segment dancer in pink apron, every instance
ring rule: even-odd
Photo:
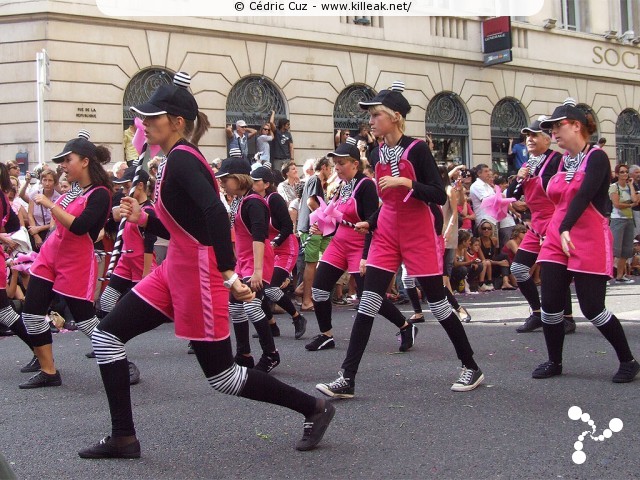
[[[56,224],[55,230],[48,236],[30,270],[31,278],[28,285],[22,318],[40,364],[40,371],[26,382],[20,385],[20,389],[28,389],[61,385],[61,377],[54,364],[50,326],[45,318],[55,292],[61,295],[66,301],[80,331],[90,337],[99,321],[95,314],[94,295],[98,275],[97,262],[94,253],[94,244],[105,224],[110,209],[112,184],[108,175],[102,166],[110,161],[110,151],[104,146],[97,147],[83,135],[68,142],[61,153],[52,158],[55,163],[61,163],[69,181],[74,183],[73,189],[53,202],[44,194],[34,196],[35,203],[50,210]]]
[[[550,221],[538,259],[541,264],[542,296],[542,322],[549,360],[536,368],[532,374],[533,378],[547,378],[562,374],[562,354],[564,338],[563,309],[566,292],[573,278],[581,311],[598,329],[615,349],[620,365],[619,369],[612,379],[615,383],[631,382],[640,370],[640,366],[631,353],[624,331],[618,319],[605,306],[606,289],[607,283],[613,272],[612,238],[607,219],[603,214],[607,201],[611,175],[610,160],[602,149],[592,147],[587,141],[596,128],[592,117],[576,107],[575,101],[569,98],[553,112],[552,116],[540,123],[542,128],[550,128],[558,144],[565,152],[557,171],[544,187],[555,209]]]
[[[17,245],[11,238],[9,234],[15,232],[20,229],[20,222],[16,214],[11,207],[10,202],[5,192],[9,191],[12,187],[9,174],[7,167],[4,163],[0,163],[0,223],[4,233],[0,234],[0,262],[0,323],[11,330],[17,336],[33,351],[31,341],[23,322],[20,321],[20,317],[13,308],[6,292],[7,282],[7,273],[6,258]],[[26,373],[39,371],[40,366],[38,358],[34,355],[30,361],[23,367],[21,368],[21,372]]]
[[[371,240],[371,234],[363,235],[355,231],[352,226],[340,223],[321,259],[313,282],[312,295],[315,312],[320,332],[305,348],[310,351],[316,351],[335,348],[335,341],[333,336],[331,315],[332,307],[330,298],[332,289],[345,270],[354,277],[359,297],[362,293],[364,284],[363,274]],[[344,220],[352,224],[366,220],[378,210],[378,196],[374,182],[362,173],[363,167],[354,136],[350,138],[327,156],[333,159],[336,172],[342,184],[336,198],[332,200]],[[400,351],[407,351],[413,346],[414,330],[410,329],[404,315],[384,296],[379,312],[400,329],[401,344]]]
[[[530,274],[530,269],[536,262],[547,228],[555,209],[554,205],[548,198],[543,186],[557,170],[562,155],[549,148],[551,141],[550,132],[543,130],[539,123],[547,117],[541,116],[528,127],[522,129],[521,133],[527,135],[526,141],[529,159],[518,172],[517,176],[507,189],[507,196],[518,198],[524,194],[527,206],[531,212],[531,218],[530,225],[510,267],[512,275],[516,278],[520,291],[528,302],[531,310],[530,316],[516,330],[520,333],[530,332],[542,327],[540,296],[534,281]],[[573,333],[576,327],[572,316],[571,291],[567,290],[563,321],[565,328],[565,333]]]
[[[180,71],[174,78],[174,84],[160,86],[147,103],[131,109],[145,117],[143,123],[146,138],[150,145],[159,145],[168,158],[159,167],[156,188],[156,219],[145,214],[134,199],[126,197],[121,201],[120,212],[129,222],[140,225],[159,236],[170,239],[166,260],[121,298],[112,311],[101,321],[92,338],[111,413],[112,434],[97,444],[79,451],[81,458],[139,458],[141,453],[133,422],[125,343],[136,336],[153,329],[170,320],[174,321],[176,336],[190,340],[201,368],[210,386],[220,392],[284,406],[305,415],[304,435],[295,448],[308,451],[319,443],[336,410],[330,404],[291,387],[262,372],[237,365],[233,360],[229,329],[228,299],[230,290],[236,300],[251,301],[255,297],[249,286],[243,284],[235,270],[236,264],[232,246],[228,214],[220,198],[216,179],[207,162],[195,145],[208,128],[209,122],[188,90],[189,76]]]
[[[251,172],[251,177],[253,181],[253,191],[265,199],[268,205],[270,213],[269,234],[269,241],[274,251],[274,270],[270,285],[265,290],[262,307],[267,317],[273,337],[280,336],[280,331],[271,311],[271,302],[275,303],[287,312],[291,317],[294,328],[294,339],[300,339],[306,331],[306,319],[301,313],[297,311],[290,298],[285,295],[282,289],[290,277],[298,257],[299,247],[298,239],[293,233],[293,225],[285,199],[276,190],[272,170],[265,167],[258,167]]]
[[[463,327],[446,298],[443,286],[443,244],[435,226],[436,221],[429,204],[444,205],[447,196],[434,159],[426,143],[403,135],[405,119],[411,108],[403,94],[404,84],[397,81],[390,89],[382,91],[370,101],[360,103],[361,108],[369,110],[373,135],[385,138],[378,151],[379,160],[375,166],[378,191],[383,203],[377,215],[356,225],[360,231],[374,231],[367,261],[363,293],[355,320],[346,357],[342,365],[343,371],[334,382],[316,385],[317,389],[329,396],[344,398],[354,397],[354,379],[367,344],[375,316],[379,311],[388,286],[401,263],[405,264],[409,276],[416,277],[426,294],[431,311],[447,333],[463,366],[461,375],[451,388],[455,392],[475,389],[485,378],[474,360],[472,350]],[[404,335],[415,335],[416,327],[411,325],[405,329]]]
[[[266,199],[252,191],[252,180],[250,176],[250,166],[247,160],[241,157],[225,159],[216,175],[228,195],[235,197],[230,206],[231,224],[235,232],[235,249],[237,258],[236,273],[255,292],[255,296],[251,301],[241,302],[229,296],[229,309],[236,339],[237,349],[235,360],[238,365],[248,368],[252,368],[268,373],[280,363],[280,357],[275,345],[272,332],[262,306],[265,290],[270,287],[274,269],[274,251],[268,239],[270,219],[270,214]],[[252,356],[249,335],[249,321],[254,325],[262,348],[262,356],[256,365]]]

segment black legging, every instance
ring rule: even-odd
[[[566,292],[573,278],[577,297],[582,312],[600,331],[615,349],[620,362],[627,362],[633,359],[625,334],[619,321],[605,306],[606,287],[609,280],[608,276],[574,272],[568,271],[565,266],[550,262],[541,262],[542,298],[542,317],[544,334],[550,361],[557,363],[562,363],[562,354],[564,338],[563,310],[566,300]]]
[[[369,339],[375,315],[379,309],[378,304],[385,295],[389,284],[395,273],[369,266],[368,265],[364,281],[364,290],[352,330],[346,357],[342,365],[345,377],[354,379]],[[473,352],[463,327],[459,319],[452,310],[444,292],[442,275],[416,278],[425,293],[432,312],[444,329],[452,342],[458,357],[465,367],[475,370],[479,369],[473,358]]]
[[[99,360],[106,347],[102,339],[106,334],[112,341],[112,348],[116,348],[141,334],[156,328],[169,320],[166,316],[139,298],[133,291],[122,297],[113,310],[99,324],[93,339],[93,345]],[[132,413],[127,357],[112,361],[107,360],[99,366],[108,399],[112,422],[112,436],[117,437],[135,435]],[[316,405],[316,399],[260,371],[250,369],[246,370],[246,382],[237,395],[251,399],[284,406],[308,416],[314,412]],[[218,341],[191,341],[202,370],[209,381],[218,374],[235,369],[245,369],[234,365],[230,338]]]
[[[274,288],[280,289],[280,287],[287,278],[289,278],[289,273],[285,270],[279,267],[275,267],[270,284]],[[290,298],[283,293],[283,294],[279,300],[275,303],[288,313],[292,317],[296,316],[298,313]],[[262,301],[262,307],[268,320],[272,320],[273,316],[270,306],[272,301],[266,294]]]
[[[512,265],[512,272],[516,278],[519,289],[529,304],[532,311],[540,311],[541,307],[540,295],[532,277],[526,274],[528,280],[521,281],[520,276],[513,269],[517,269],[518,265],[523,265],[529,269],[536,263],[538,256],[537,254],[519,249],[514,258]],[[572,316],[572,310],[571,291],[568,287],[565,298],[564,311],[564,316]]]
[[[236,353],[240,355],[247,355],[251,353],[251,348],[249,334],[249,322],[253,325],[258,335],[259,341],[264,355],[268,355],[276,351],[275,344],[271,329],[268,324],[268,320],[263,308],[263,300],[265,296],[265,290],[271,285],[263,280],[263,288],[255,293],[255,298],[249,302],[242,302],[235,299],[231,293],[229,295],[229,310],[233,326],[236,339]],[[243,280],[244,283],[249,284],[249,276]]]
[[[338,268],[328,263],[320,261],[314,278],[313,289],[317,291],[321,291],[326,293],[331,292],[337,282],[344,272]],[[313,302],[315,314],[317,319],[320,332],[326,332],[332,330],[332,307],[330,298],[319,301],[314,298]],[[379,313],[400,329],[406,322],[406,318],[384,295]],[[355,282],[358,296],[361,297],[365,282],[364,278],[358,273],[353,275]]]

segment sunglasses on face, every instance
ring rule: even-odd
[[[481,227],[481,230],[486,231],[492,230],[492,227]]]
[[[551,129],[558,129],[562,126],[570,123],[568,120],[564,119],[556,122],[552,124]]]

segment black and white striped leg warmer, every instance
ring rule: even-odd
[[[90,338],[100,321],[96,316],[94,316],[87,320],[76,322],[78,329],[83,333]]]
[[[276,287],[269,287],[265,289],[265,294],[268,299],[275,303],[276,303],[281,300],[284,295],[284,293],[280,288]]]
[[[112,334],[95,328],[91,337],[93,349],[96,355],[97,362],[99,365],[110,364],[120,360],[126,359],[126,355],[124,343],[119,338]]]
[[[429,301],[429,306],[432,313],[436,319],[440,322],[442,322],[449,318],[453,312],[453,310],[449,302],[445,298],[441,300],[433,303]]]
[[[207,377],[207,380],[212,388],[217,391],[225,394],[239,396],[243,389],[247,381],[247,367],[242,367],[234,363],[232,366],[220,373],[211,377]]]
[[[100,308],[103,312],[108,313],[112,311],[116,304],[122,294],[117,290],[110,286],[107,286],[103,292],[100,298]]]
[[[601,327],[608,323],[611,319],[613,315],[609,310],[605,309],[598,315],[595,318],[589,319],[593,325],[597,327]]]
[[[358,309],[358,313],[366,315],[370,317],[375,317],[378,313],[382,304],[383,299],[384,298],[377,293],[370,291],[364,291],[361,298]]]
[[[542,310],[541,313],[542,322],[549,325],[554,325],[563,323],[564,317],[564,310],[556,313],[549,313]]]
[[[522,283],[526,282],[530,277],[531,279],[530,272],[530,268],[526,265],[520,263],[514,262],[511,266],[511,273],[516,279],[517,283]]]
[[[44,333],[50,330],[50,325],[46,320],[44,315],[39,315],[24,313],[22,315],[23,322],[28,334],[32,336],[39,335]]]
[[[229,303],[229,310],[232,322],[233,323],[240,323],[247,322],[248,318],[242,303]]]
[[[266,316],[262,308],[262,302],[260,298],[255,298],[250,302],[246,302],[242,304],[247,317],[252,323],[255,323],[266,318]]]
[[[1,324],[9,328],[17,321],[19,320],[19,316],[11,306],[7,306],[0,310],[0,324]]]
[[[317,288],[312,288],[312,298],[314,302],[324,302],[329,300],[331,295],[331,292]]]

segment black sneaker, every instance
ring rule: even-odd
[[[132,385],[139,383],[140,379],[140,372],[136,365],[132,362],[128,361],[129,377],[129,384]]]
[[[296,449],[300,451],[307,451],[315,448],[322,439],[329,425],[335,414],[335,407],[329,402],[324,402],[324,405],[321,411],[305,418],[303,435],[302,439],[297,442]]]
[[[400,330],[396,335],[398,337],[400,343],[399,350],[401,352],[405,352],[412,348],[414,344],[415,338],[418,332],[418,328],[414,325],[410,323],[408,326]]]
[[[619,369],[612,379],[613,383],[627,383],[633,381],[634,377],[640,372],[640,364],[635,360],[627,362],[621,362]]]
[[[564,317],[563,322],[565,335],[575,333],[576,329],[576,325],[575,320],[571,317]]]
[[[28,364],[21,368],[20,372],[23,373],[31,373],[39,371],[41,367],[38,358],[34,355],[33,357]]]
[[[451,389],[452,391],[463,392],[469,391],[474,389],[478,387],[484,380],[484,376],[480,369],[476,370],[469,369],[463,366],[460,376],[456,382],[452,384]]]
[[[280,364],[280,356],[278,351],[268,354],[267,356],[264,352],[259,361],[255,366],[254,369],[268,373],[272,371],[276,367]]]
[[[316,351],[335,348],[335,343],[334,338],[323,334],[319,334],[309,343],[304,347],[309,351]]]
[[[96,358],[95,352],[93,351],[90,352],[85,354],[86,357],[89,358]]]
[[[281,334],[278,326],[277,323],[272,323],[274,324],[269,324],[271,330],[272,336],[273,337],[279,337]],[[252,338],[259,338],[259,335],[256,333],[255,332],[252,336]]]
[[[349,378],[345,378],[342,372],[338,372],[339,377],[332,382],[325,384],[317,384],[316,389],[329,397],[338,398],[353,398],[355,389],[355,382]]]
[[[519,333],[526,333],[531,332],[537,329],[542,327],[541,315],[533,313],[524,321],[526,322],[515,330]]]
[[[252,356],[247,357],[247,356],[240,354],[236,354],[235,358],[234,359],[235,363],[239,365],[250,369],[254,368],[254,360]]]
[[[291,320],[294,326],[295,331],[294,335],[295,339],[299,339],[303,336],[306,331],[306,327],[307,321],[305,317],[301,314]]]
[[[78,454],[81,458],[86,459],[122,458],[129,459],[140,458],[141,453],[140,444],[138,440],[126,446],[116,446],[111,440],[111,436],[106,436],[98,444],[79,451]]]
[[[61,386],[62,384],[60,373],[57,370],[55,374],[48,374],[40,370],[36,375],[32,376],[29,380],[19,385],[19,389],[30,389],[48,387],[52,387]]]
[[[195,350],[193,348],[192,341],[188,342],[188,349],[187,353],[190,354],[195,354]]]
[[[532,378],[539,379],[549,378],[555,376],[562,375],[562,365],[554,362],[549,361],[539,365],[532,373]]]

